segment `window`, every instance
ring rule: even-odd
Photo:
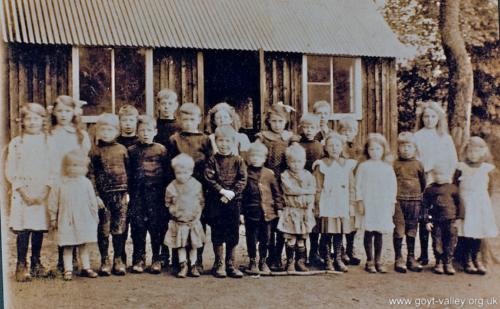
[[[152,49],[116,48],[104,48],[100,47],[78,48],[74,47],[72,56],[73,92],[74,97],[86,102],[83,108],[83,122],[95,122],[98,115],[104,112],[117,113],[120,107],[126,104],[130,104],[136,107],[140,113],[152,114],[153,109],[152,68]]]
[[[356,58],[321,56],[303,56],[303,93],[304,111],[312,112],[312,107],[316,101],[324,100],[331,103],[332,109],[332,119],[339,119],[346,115],[353,116],[357,119],[361,119],[362,106],[361,101],[361,60]]]

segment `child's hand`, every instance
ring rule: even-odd
[[[97,198],[98,209],[104,209],[105,207],[105,206],[102,200],[98,195]]]
[[[229,203],[229,199],[225,196],[222,196],[220,200],[223,201],[221,202],[225,204]]]
[[[230,201],[231,200],[234,198],[235,194],[234,192],[230,190],[222,189],[220,192],[222,195]]]
[[[362,201],[358,201],[357,204],[357,210],[360,215],[364,215],[365,214],[365,210],[364,205]]]
[[[240,223],[242,226],[245,222],[244,217],[243,215],[240,215]]]
[[[125,195],[125,200],[127,204],[130,202],[130,197],[128,193]]]
[[[433,228],[433,224],[431,223],[427,223],[426,226],[426,230],[429,232],[431,232]]]
[[[50,222],[50,226],[49,227],[50,231],[54,231],[57,230],[57,222],[56,220],[53,220]]]
[[[33,205],[34,204],[34,200],[29,196],[24,188],[18,188],[17,190],[19,193],[24,202],[29,206]]]

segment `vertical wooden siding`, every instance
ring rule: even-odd
[[[10,45],[8,49],[8,77],[7,100],[9,107],[9,132],[11,137],[18,135],[20,130],[19,113],[23,104],[30,102],[36,102],[46,106],[51,105],[57,96],[63,94],[70,94],[71,48],[59,46],[55,47],[26,46]]]

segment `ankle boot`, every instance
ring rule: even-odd
[[[348,270],[347,266],[345,265],[343,260],[342,257],[342,238],[343,238],[342,234],[334,234],[333,238],[334,252],[334,266],[336,271],[345,272],[349,271]]]
[[[376,233],[374,237],[375,261],[375,267],[378,273],[385,273],[388,271],[387,270],[383,264],[382,259],[382,247],[383,243],[382,234],[378,233]]]
[[[99,275],[102,276],[110,276],[112,267],[111,268],[111,263],[108,256],[105,256],[101,258],[101,266],[99,270]]]
[[[341,240],[340,245],[341,245],[340,249],[342,262],[346,265],[350,264],[350,262],[351,262],[343,243],[343,240]]]
[[[471,254],[470,252],[466,252],[465,260],[464,271],[469,274],[477,274],[478,272],[478,270],[474,264],[472,260]]]
[[[354,250],[354,243],[355,239],[356,231],[355,231],[348,234],[346,234],[347,245],[346,246],[346,253],[349,258],[349,265],[359,265],[361,261],[358,257],[356,257]]]
[[[124,276],[126,273],[126,268],[124,264],[123,263],[121,253],[114,258],[114,263],[112,271],[114,275],[120,276]]]
[[[441,257],[436,256],[436,264],[434,268],[433,269],[434,273],[439,274],[441,274],[440,275],[444,273],[443,263],[441,259]]]
[[[329,270],[331,271],[335,270],[333,263],[333,261],[329,253],[325,257],[325,261],[324,266],[325,270]],[[327,247],[326,251],[331,251],[330,246],[329,244],[325,244]]]
[[[318,247],[319,243],[319,233],[311,233],[310,236],[311,247],[309,253],[309,264],[315,266],[319,266],[323,265],[324,261],[323,260],[320,256]]]
[[[28,270],[28,268],[26,262],[18,262],[16,267],[16,271],[15,275],[17,283],[18,282],[26,282],[31,281],[31,276]]]
[[[428,253],[429,233],[426,229],[424,224],[419,224],[419,230],[420,246],[421,254],[418,260],[419,263],[424,266],[428,264],[429,262]]]
[[[472,244],[471,249],[471,253],[472,261],[477,270],[476,274],[484,275],[488,272],[486,268],[482,263],[478,256],[480,249],[481,244],[481,240],[479,239],[472,239],[471,242]]]
[[[403,238],[393,237],[393,242],[395,254],[395,261],[394,268],[396,272],[402,273],[406,273],[407,270],[405,265],[403,261],[402,252],[402,244]]]
[[[267,266],[267,261],[266,257],[260,257],[259,262],[259,270],[261,273],[270,274],[271,272],[271,271],[268,265]]]
[[[188,266],[186,261],[185,261],[181,263],[180,264],[180,269],[178,273],[177,272],[177,277],[180,278],[186,278],[188,271]]]
[[[41,264],[40,257],[31,257],[31,276],[33,277],[44,278],[48,277],[49,274],[46,268]]]
[[[227,276],[223,260],[223,255],[224,249],[223,245],[214,245],[214,253],[215,257],[214,264],[212,271],[214,277],[219,278],[224,278]]]
[[[287,257],[286,266],[286,271],[289,272],[295,272],[295,262],[294,258],[295,248],[287,245],[286,248],[286,259]]]
[[[378,272],[376,271],[373,259],[373,237],[371,232],[365,232],[364,239],[364,244],[365,252],[367,257],[367,261],[365,266],[365,270],[370,273],[374,273]]]
[[[203,262],[203,258],[204,246],[203,246],[197,249],[197,256],[196,267],[197,267],[199,272],[202,273],[204,271]]]
[[[410,271],[415,272],[421,272],[422,270],[422,266],[416,261],[415,256],[415,239],[416,238],[407,236],[406,238],[407,244],[407,267]]]
[[[226,244],[226,272],[229,277],[234,278],[241,278],[243,277],[243,273],[239,270],[235,260],[236,256],[236,246],[229,248],[228,248]]]
[[[258,274],[259,272],[259,270],[257,266],[256,258],[250,258],[249,264],[248,267],[248,272],[252,274]]]
[[[309,271],[309,270],[306,265],[306,249],[307,248],[303,247],[296,246],[296,259],[297,257],[296,266],[296,270],[301,272],[305,272]]]

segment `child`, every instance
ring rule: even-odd
[[[181,153],[185,153],[192,157],[195,163],[193,173],[193,177],[201,183],[204,188],[205,186],[204,173],[205,163],[211,155],[213,151],[209,137],[198,130],[198,127],[201,121],[201,111],[199,107],[193,103],[183,103],[180,108],[180,122],[181,130],[173,134],[170,138],[168,147],[171,157],[173,157]],[[201,273],[203,270],[203,256],[204,246],[198,248],[197,266]],[[206,228],[205,215],[206,209],[205,207],[201,219],[202,224],[205,230]],[[177,267],[177,263],[173,262],[175,268]],[[175,258],[175,254],[172,256]]]
[[[355,139],[358,133],[358,121],[352,117],[346,117],[339,120],[338,123],[338,127],[339,133],[345,137],[346,141],[345,149],[346,157],[358,161],[361,159],[363,152],[363,147],[356,142]],[[354,208],[354,219],[355,221],[351,233],[346,234],[346,246],[345,251],[342,243],[342,259],[346,264],[355,265],[359,265],[361,261],[356,257],[355,252],[354,244],[356,233],[356,220],[359,221],[359,215],[356,211]]]
[[[464,149],[465,157],[465,162],[458,163],[458,169],[455,178],[458,185],[461,198],[464,205],[465,213],[464,221],[458,223],[459,231],[459,236],[463,236],[466,250],[466,259],[465,272],[473,274],[477,273],[482,275],[486,274],[487,270],[478,257],[479,250],[481,245],[481,240],[487,238],[495,238],[498,234],[498,228],[495,221],[495,216],[492,207],[490,196],[492,187],[492,183],[489,178],[489,174],[495,169],[494,165],[486,162],[491,156],[487,144],[482,138],[476,136],[470,138]]]
[[[335,265],[335,270],[345,272],[349,270],[342,260],[341,256],[342,234],[349,234],[354,228],[354,170],[357,164],[356,160],[348,159],[344,158],[345,138],[337,133],[330,133],[325,141],[326,157],[314,163],[314,174],[317,186],[316,208],[316,212],[321,220],[320,227],[322,235],[322,243],[325,260],[325,268],[328,270],[333,270]],[[332,263],[330,255],[332,236],[334,247],[334,266]]]
[[[137,122],[139,114],[137,109],[133,106],[129,104],[123,106],[119,109],[118,116],[119,114],[120,134],[116,140],[119,144],[121,144],[127,148],[138,143],[139,139],[136,134],[137,128]]]
[[[165,238],[165,242],[169,247],[177,249],[180,266],[180,271],[176,274],[180,278],[185,278],[188,272],[187,257],[188,251],[190,263],[189,274],[193,277],[199,277],[200,274],[196,266],[197,249],[203,245],[205,234],[200,219],[204,203],[203,193],[201,184],[192,175],[194,166],[194,162],[192,158],[186,154],[181,154],[172,159],[172,165],[175,175],[175,179],[166,187],[165,204],[171,215],[171,219],[169,223],[168,231]]]
[[[158,133],[155,138],[155,142],[159,143],[167,147],[169,140],[172,135],[180,130],[180,128],[175,117],[179,105],[178,102],[178,97],[175,91],[167,88],[164,88],[157,93],[156,100],[158,106],[158,110],[157,127]]]
[[[256,136],[268,149],[268,153],[265,166],[273,171],[279,181],[281,173],[286,170],[286,159],[285,155],[286,149],[291,143],[293,141],[298,141],[299,138],[292,132],[287,129],[291,107],[284,105],[281,103],[274,104],[268,109],[265,115],[265,124],[268,129],[257,134]],[[278,231],[276,227],[273,227],[271,243],[272,250],[271,261],[271,268],[280,269],[282,268],[281,257],[284,245],[284,239],[282,234]]]
[[[275,175],[271,170],[263,166],[267,156],[267,148],[261,142],[257,141],[251,145],[247,153],[248,173],[247,185],[243,193],[243,197],[242,212],[244,216],[247,248],[250,261],[248,269],[250,273],[255,274],[260,272],[265,273],[271,273],[267,263],[270,241],[273,224],[276,225],[279,218],[277,213],[283,209],[283,202],[280,188]],[[256,258],[256,251],[257,241],[259,244],[259,263],[257,269]]]
[[[239,270],[235,262],[236,247],[239,240],[239,225],[241,196],[246,185],[247,179],[247,169],[243,159],[239,156],[234,154],[232,151],[236,142],[236,131],[230,126],[221,126],[216,129],[215,134],[215,141],[217,146],[218,152],[211,156],[207,162],[205,172],[205,178],[208,190],[208,199],[210,202],[208,213],[209,222],[212,229],[212,240],[215,257],[214,267],[212,271],[214,276],[220,278],[227,276],[234,278],[241,278],[242,274]],[[224,242],[226,245],[225,268],[222,260]]]
[[[96,129],[97,145],[90,151],[90,175],[98,194],[99,214],[98,237],[98,245],[101,257],[101,267],[99,271],[100,275],[105,276],[109,276],[111,272],[111,266],[108,255],[109,245],[109,236],[112,235],[113,253],[114,251],[113,267],[112,271],[116,275],[122,276],[126,274],[126,268],[122,260],[126,240],[128,199],[127,193],[128,185],[127,174],[129,163],[129,159],[127,149],[116,141],[120,127],[120,122],[117,116],[109,113],[103,113],[98,118],[96,124]]]
[[[86,277],[95,278],[99,275],[90,268],[89,254],[87,244],[97,242],[98,204],[95,191],[89,179],[85,177],[89,160],[86,153],[79,150],[74,150],[69,152],[64,156],[62,166],[62,177],[55,184],[50,193],[48,202],[52,229],[57,229],[57,237],[58,245],[63,248],[64,266],[63,280],[72,280],[73,261],[72,257],[73,247],[78,247],[79,254],[83,268],[80,275]]]
[[[333,131],[329,127],[329,121],[331,117],[331,111],[332,109],[331,104],[326,101],[316,101],[313,106],[313,113],[320,118],[320,129],[315,138],[323,144],[328,134]]]
[[[149,233],[151,240],[152,262],[150,270],[151,274],[159,274],[161,271],[160,248],[167,232],[169,216],[168,210],[164,207],[165,195],[165,189],[170,177],[167,151],[165,147],[160,144],[152,142],[157,132],[155,120],[149,116],[139,116],[137,132],[140,142],[129,148],[130,175],[129,180],[129,191],[130,195],[129,214],[131,225],[133,245],[133,273],[140,273],[144,272],[145,260],[146,234]]]
[[[446,113],[437,102],[423,102],[417,109],[417,120],[416,125],[418,130],[415,134],[415,140],[419,153],[418,160],[422,162],[426,176],[426,182],[428,186],[433,182],[431,170],[436,163],[445,164],[444,169],[455,169],[458,161],[455,147],[452,139],[448,132],[448,128],[446,118]],[[420,220],[419,229],[419,234],[421,251],[421,255],[418,260],[423,265],[427,265],[429,261],[428,254],[428,244],[429,234],[426,229],[424,220]]]
[[[210,133],[209,137],[211,141],[213,150],[217,153],[217,149],[215,141],[215,135],[210,132],[214,132],[217,127],[224,125],[229,125],[233,127],[237,133],[236,134],[236,141],[235,148],[232,150],[234,154],[239,155],[239,154],[244,155],[248,150],[250,146],[250,142],[246,134],[238,132],[241,124],[240,119],[234,108],[225,102],[222,102],[217,104],[209,110],[207,117],[207,128]]]
[[[384,136],[378,133],[370,133],[363,151],[368,160],[358,166],[356,174],[356,199],[358,202],[358,210],[362,216],[361,219],[361,227],[365,229],[364,243],[367,259],[365,270],[370,273],[386,273],[386,269],[383,265],[381,258],[383,244],[382,239],[383,233],[390,233],[394,227],[392,218],[394,213],[397,189],[397,183],[395,174],[390,162],[391,158],[389,146]],[[375,264],[373,260],[373,245],[375,248]]]
[[[53,177],[56,179],[61,176],[61,166],[64,155],[70,151],[76,149],[80,149],[87,154],[90,150],[91,144],[89,136],[87,132],[80,128],[81,123],[80,118],[82,112],[81,107],[81,102],[66,95],[61,95],[57,97],[51,112],[51,129],[49,139],[50,147],[52,151],[51,157],[53,161],[51,165]],[[58,248],[58,269],[63,271],[63,252],[62,248]],[[76,263],[76,246],[73,256]]]
[[[394,164],[394,169],[397,179],[398,186],[397,203],[395,209],[394,218],[395,230],[394,228],[393,240],[395,255],[395,265],[394,267],[397,272],[405,273],[407,268],[411,271],[418,272],[422,271],[422,267],[415,259],[415,241],[422,200],[422,194],[426,186],[425,172],[422,163],[416,159],[417,150],[413,134],[409,132],[401,132],[398,137],[398,150],[399,158]],[[402,255],[402,242],[406,235],[407,255],[407,262],[405,267]]]
[[[286,241],[286,254],[287,260],[286,269],[288,272],[301,271],[309,271],[305,264],[306,256],[305,242],[309,234],[316,224],[313,212],[316,189],[316,183],[314,178],[310,172],[304,169],[306,161],[306,154],[304,148],[297,144],[292,144],[286,151],[286,157],[288,168],[281,175],[281,183],[285,206],[278,223],[278,228],[283,234]],[[297,262],[294,261],[294,254],[296,254]]]
[[[43,130],[43,125],[46,114],[45,108],[37,103],[27,103],[21,110],[22,134],[9,142],[6,164],[5,175],[11,185],[10,228],[17,236],[17,253],[16,280],[21,282],[30,280],[32,275],[36,277],[47,277],[47,271],[40,261],[40,256],[43,240],[43,233],[48,231],[49,226],[46,201],[49,193],[51,184],[50,169],[50,152],[46,134]],[[31,236],[31,275],[28,269],[26,260],[30,238]]]
[[[425,189],[423,197],[423,217],[428,231],[432,233],[433,246],[436,264],[433,270],[437,274],[442,274],[455,275],[455,270],[452,264],[452,258],[457,240],[457,232],[456,219],[464,219],[464,211],[463,204],[461,203],[457,186],[451,183],[452,174],[452,170],[444,164],[439,164],[432,168],[432,174],[433,183]]]
[[[299,125],[301,131],[301,137],[299,144],[306,150],[306,160],[305,169],[312,173],[313,169],[312,167],[314,162],[324,157],[324,146],[315,138],[319,131],[319,117],[312,114],[304,114],[301,119]],[[323,265],[324,262],[320,256],[318,250],[319,242],[319,225],[316,225],[309,236],[310,241],[309,260],[309,264],[318,266]]]

